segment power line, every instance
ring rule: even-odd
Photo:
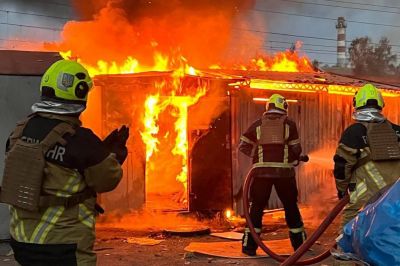
[[[53,18],[67,20],[71,20],[71,18],[67,17],[63,17],[47,15],[39,14],[24,12],[8,10],[0,9],[0,12],[11,13],[17,14],[28,15],[42,17]]]
[[[290,2],[294,3],[311,5],[315,5],[329,7],[342,8],[346,9],[361,10],[365,11],[378,12],[396,14],[400,14],[400,12],[389,11],[383,10],[372,9],[357,7],[342,6],[329,4],[319,3],[312,2],[308,2],[293,0],[280,0],[283,1]]]
[[[333,54],[336,54],[337,52],[333,50],[316,49],[300,48],[301,49],[296,49],[296,51],[316,51],[325,52],[329,52]],[[290,47],[288,48],[289,47],[277,46],[264,46],[264,47],[272,49],[288,49],[286,50],[290,49]]]
[[[281,14],[285,15],[302,17],[313,18],[317,19],[333,21],[337,21],[337,18],[324,17],[308,15],[294,13],[290,13],[281,11],[277,11],[261,9],[252,9],[253,11],[269,13],[277,14]],[[373,25],[377,26],[396,27],[400,27],[400,25],[385,24],[381,23],[376,23],[363,21],[349,20],[345,20],[348,22],[362,24]],[[284,1],[286,0],[282,0]]]
[[[327,54],[336,55],[337,53],[337,51],[335,50],[327,50],[321,49],[303,48],[298,48],[300,49],[296,49],[296,51],[305,52],[323,52]],[[266,45],[265,48],[277,50],[277,49],[284,50],[289,50],[290,48],[291,47],[277,46],[270,46]],[[390,54],[395,55],[400,55],[400,52],[393,52]]]
[[[326,47],[332,47],[337,48],[337,45],[327,45],[317,44],[301,43],[302,48],[304,46],[309,46]],[[295,42],[281,41],[274,41],[269,40],[266,42],[273,43],[287,44],[291,44],[291,45],[295,44]]]
[[[390,6],[383,5],[379,5],[367,3],[353,2],[349,1],[333,0],[325,0],[323,1],[329,2],[344,3],[356,5],[370,6],[386,8],[400,9],[400,7]]]
[[[44,27],[38,26],[26,25],[22,24],[18,24],[10,23],[0,22],[0,25],[6,25],[17,26],[31,28],[40,29],[44,29],[56,31],[60,31],[63,29],[58,28]]]
[[[253,30],[249,29],[235,28],[235,30],[246,31],[255,32],[259,33],[266,34],[276,35],[293,37],[304,38],[317,39],[321,40],[336,41],[336,39],[330,38],[321,37],[311,36],[299,35],[284,33],[271,32],[267,31]]]
[[[308,51],[310,52],[307,52],[307,54],[320,54],[329,55],[333,55],[335,54],[324,52],[312,51]],[[273,48],[269,50],[273,51],[282,51],[282,49],[276,48]]]
[[[256,30],[250,29],[236,28],[232,28],[235,30],[243,31],[254,32],[263,34],[267,34],[283,36],[300,38],[304,38],[321,40],[328,41],[337,41],[337,40],[333,38],[321,37],[312,36],[300,35],[284,33],[280,33],[267,31]],[[400,45],[396,44],[390,44],[390,46],[395,47],[400,47]],[[379,43],[372,43],[370,44],[379,45]],[[346,41],[347,43],[351,43],[351,41]]]

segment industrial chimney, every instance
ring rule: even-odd
[[[337,31],[337,66],[342,68],[346,67],[346,31],[347,25],[344,17],[338,17],[338,20],[336,25]]]

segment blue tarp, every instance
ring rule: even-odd
[[[372,265],[386,266],[391,266],[400,265],[400,179],[375,202],[365,207],[358,215],[344,227],[343,237],[337,242],[344,252],[354,254],[362,260]]]

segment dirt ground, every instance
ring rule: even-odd
[[[184,251],[184,249],[192,241],[200,242],[223,241],[229,241],[207,235],[184,237],[165,234],[162,229],[156,228],[148,230],[141,230],[125,228],[108,227],[103,225],[98,227],[96,234],[97,238],[95,246],[95,250],[98,256],[98,266],[119,266],[138,265],[142,266],[163,265],[217,265],[280,265],[278,263],[269,258],[257,259],[226,259],[206,256]],[[289,237],[282,212],[275,212],[264,215],[264,226],[262,238],[266,240],[283,239]],[[305,256],[306,257],[315,256],[332,245],[337,234],[338,224],[338,218],[335,222]],[[239,231],[243,230],[243,219],[239,219],[232,222],[211,223],[211,230],[219,232],[228,230]],[[315,229],[319,222],[313,213],[312,209],[304,207],[302,211],[307,233],[310,235]],[[128,243],[129,237],[149,237],[155,239],[163,240],[161,243],[151,246]],[[0,246],[0,266],[16,265],[12,255],[4,256],[10,251],[5,243]],[[331,257],[324,261],[315,265],[333,265],[334,261]],[[140,223],[140,219],[135,222]]]

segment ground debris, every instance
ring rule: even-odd
[[[157,245],[164,241],[163,239],[155,239],[144,237],[145,238],[137,237],[128,237],[126,240],[126,242],[132,244],[136,244],[144,246],[152,246]]]
[[[196,258],[196,255],[192,252],[187,252],[186,254],[185,252],[183,259],[187,260],[185,259],[191,259]]]

